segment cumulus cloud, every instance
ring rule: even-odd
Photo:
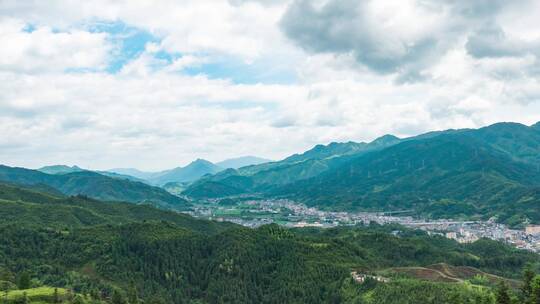
[[[228,157],[251,154],[276,159],[331,141],[370,140],[388,132],[402,137],[439,129],[481,126],[499,121],[517,121],[530,124],[540,120],[540,86],[538,78],[538,41],[540,31],[536,26],[539,5],[526,0],[437,1],[265,0],[213,0],[144,2],[122,1],[5,1],[0,2],[0,38],[4,45],[0,52],[0,160],[4,163],[34,167],[46,164],[65,163],[94,168],[133,166],[145,169],[163,169],[184,164],[198,157],[218,161]],[[123,34],[96,25],[121,23],[131,30],[144,32],[146,37],[129,57],[122,53]],[[274,72],[295,76],[268,82]],[[117,70],[110,71],[110,62],[121,62]]]
[[[498,57],[522,57],[529,54],[536,56],[540,53],[540,40],[527,41],[512,37],[509,37],[500,27],[494,26],[488,26],[480,29],[469,36],[466,45],[467,51],[473,56],[477,58]]]
[[[348,0],[328,1],[318,5],[314,1],[299,0],[293,2],[284,16],[281,23],[282,28],[289,38],[308,51],[317,52],[327,52],[341,54],[350,54],[359,62],[378,72],[383,73],[401,72],[405,74],[410,73],[417,73],[427,66],[446,43],[437,37],[438,33],[445,28],[437,19],[444,18],[443,13],[430,8],[416,7],[404,5],[394,5],[380,6],[377,2]],[[409,23],[413,19],[418,23],[413,26]]]
[[[46,26],[39,26],[34,29],[28,29],[28,25],[18,19],[5,19],[0,22],[0,41],[4,42],[0,50],[0,70],[6,70],[28,72],[51,71],[63,71],[67,69],[91,69],[98,70],[105,67],[111,47],[107,41],[105,33],[91,33],[79,30],[74,30],[66,32],[57,32]]]
[[[475,57],[512,56],[521,56],[538,48],[538,41],[527,42],[507,37],[497,23],[497,17],[511,4],[506,1],[393,1],[361,1],[347,0],[325,1],[294,0],[288,8],[281,21],[281,27],[284,32],[295,44],[312,53],[330,53],[350,56],[373,71],[385,74],[396,74],[401,81],[413,81],[425,78],[429,73],[429,69],[435,64],[450,50],[459,46],[462,40],[468,37],[466,47],[470,54]],[[517,1],[516,5],[522,5],[524,1]]]
[[[278,5],[243,5],[239,2],[223,0],[174,1],[165,0],[157,2],[120,0],[112,2],[107,0],[85,1],[33,1],[23,2],[16,0],[6,0],[1,3],[3,15],[16,16],[33,24],[45,24],[55,28],[63,29],[103,20],[112,21],[121,21],[132,26],[143,29],[162,38],[162,47],[170,52],[191,53],[225,53],[251,60],[266,53],[268,49],[278,47],[281,37],[276,26],[284,8],[284,4]],[[260,3],[267,2],[259,0]]]

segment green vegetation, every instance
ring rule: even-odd
[[[449,284],[418,281],[403,279],[399,279],[386,284],[379,284],[372,290],[359,299],[358,303],[375,304],[413,304],[418,303],[435,304],[446,303],[450,304],[459,303],[494,303],[492,292],[487,289],[481,287],[468,284]]]
[[[377,153],[366,154],[355,159],[335,170],[330,171],[320,176],[278,189],[273,193],[290,196],[313,205],[351,210],[365,209],[374,210],[393,210],[414,209],[425,215],[434,215],[438,217],[471,217],[477,215],[488,217],[497,215],[501,221],[510,222],[511,217],[527,217],[535,222],[540,221],[539,196],[534,185],[540,184],[540,172],[528,165],[516,162],[481,145],[478,141],[462,136],[447,135],[418,141],[409,141],[389,148]]]
[[[540,257],[535,254],[518,250],[494,241],[482,240],[472,244],[460,244],[455,241],[396,226],[345,227],[330,229],[288,229],[275,225],[266,225],[254,230],[231,224],[197,220],[185,215],[157,209],[151,206],[99,201],[82,197],[58,197],[8,185],[0,185],[0,287],[7,292],[6,303],[101,303],[268,303],[494,303],[498,295],[497,282],[507,283],[509,298],[526,297],[526,288],[519,289],[520,271],[528,265],[531,290],[527,297],[540,293],[535,275],[540,265]],[[430,269],[455,280],[438,280],[431,277],[396,271],[397,269]],[[380,282],[370,279],[359,283],[351,276],[352,271],[385,276],[389,280]],[[397,236],[390,232],[400,230]]]
[[[70,197],[59,197],[13,186],[0,183],[0,226],[16,223],[26,226],[46,227],[63,230],[68,230],[74,228],[110,224],[124,224],[133,222],[154,221],[167,221],[192,230],[208,233],[215,233],[233,225],[226,223],[220,223],[198,220],[186,215],[154,208],[150,205],[137,205],[129,203],[111,202],[107,203],[82,196]]]
[[[97,199],[112,201],[124,201],[136,203],[152,203],[160,206],[174,208],[184,208],[188,205],[186,201],[169,193],[163,189],[127,179],[110,177],[90,171],[81,171],[62,174],[47,174],[39,171],[20,168],[14,168],[0,165],[0,181],[43,190],[47,192],[61,193],[65,195],[83,195]]]
[[[18,303],[23,302],[25,297],[29,303],[37,303],[41,302],[46,303],[60,303],[63,299],[67,299],[68,295],[68,290],[61,288],[56,288],[45,286],[44,287],[32,288],[21,289],[17,290],[13,290],[6,293],[4,291],[4,302],[11,303]]]
[[[408,210],[412,209],[424,216],[434,218],[486,218],[497,216],[498,220],[515,227],[528,220],[540,224],[540,129],[536,126],[527,127],[519,124],[501,123],[477,130],[454,130],[430,133],[411,138],[403,139],[387,136],[368,144],[348,143],[319,146],[301,155],[295,155],[282,161],[226,171],[197,181],[184,191],[187,196],[216,198],[236,195],[257,194],[264,196],[290,198],[308,205],[327,209],[353,211]]]
[[[384,136],[370,143],[332,143],[326,146],[318,145],[302,154],[295,154],[281,161],[265,163],[241,168],[237,170],[231,169],[225,170],[217,174],[203,178],[192,185],[183,193],[194,197],[217,197],[242,194],[260,191],[279,185],[284,185],[316,176],[332,168],[339,166],[352,156],[378,150],[397,143],[400,139],[390,136]]]

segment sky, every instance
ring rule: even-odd
[[[402,137],[430,131],[454,128],[475,128],[502,121],[513,121],[530,125],[540,120],[540,0],[481,0],[469,1],[447,0],[192,0],[41,1],[0,0],[0,163],[33,168],[54,164],[76,165],[94,169],[133,167],[146,170],[158,170],[184,165],[199,157],[214,161],[245,155],[253,155],[277,160],[322,143],[350,141],[369,141],[387,133]]]

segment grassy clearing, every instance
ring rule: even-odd
[[[55,287],[40,287],[38,288],[34,288],[22,290],[13,290],[8,292],[6,298],[6,293],[2,291],[1,299],[7,299],[8,303],[13,302],[24,297],[25,293],[31,303],[53,303],[55,296]],[[58,296],[59,298],[63,298],[67,295],[67,290],[62,288],[57,288]]]

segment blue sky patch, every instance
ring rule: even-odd
[[[108,72],[113,73],[118,71],[127,63],[141,55],[141,54],[145,49],[146,44],[152,42],[157,43],[161,42],[160,38],[153,35],[149,32],[135,27],[132,27],[122,22],[101,22],[91,26],[89,30],[92,32],[105,32],[110,34],[110,38],[117,47],[118,48],[115,52],[107,70]]]
[[[293,70],[283,65],[276,64],[266,59],[259,59],[252,63],[246,63],[234,57],[219,58],[209,63],[186,68],[183,72],[189,75],[197,75],[202,74],[211,79],[229,79],[235,83],[244,84],[254,84],[258,83],[273,84],[288,84],[296,82],[296,76]]]
[[[25,32],[30,33],[31,33],[36,30],[36,29],[35,25],[28,23],[27,22],[22,30]]]
[[[209,62],[189,67],[180,72],[189,75],[203,75],[211,79],[228,79],[235,83],[242,84],[254,84],[258,83],[273,84],[289,84],[296,82],[296,75],[294,70],[289,65],[279,62],[272,58],[260,58],[251,63],[247,63],[236,57],[230,56],[215,56],[211,55]],[[126,64],[140,56],[145,50],[146,44],[151,43],[160,44],[162,38],[149,32],[136,27],[131,26],[122,22],[105,22],[92,23],[88,28],[89,32],[105,33],[109,33],[109,38],[115,46],[115,48],[111,55],[111,59],[106,71],[113,74],[121,70]],[[172,53],[161,50],[152,55],[161,63],[152,68],[158,69],[166,65],[170,64],[176,59],[183,55],[179,53]],[[78,72],[76,69],[69,72]]]

